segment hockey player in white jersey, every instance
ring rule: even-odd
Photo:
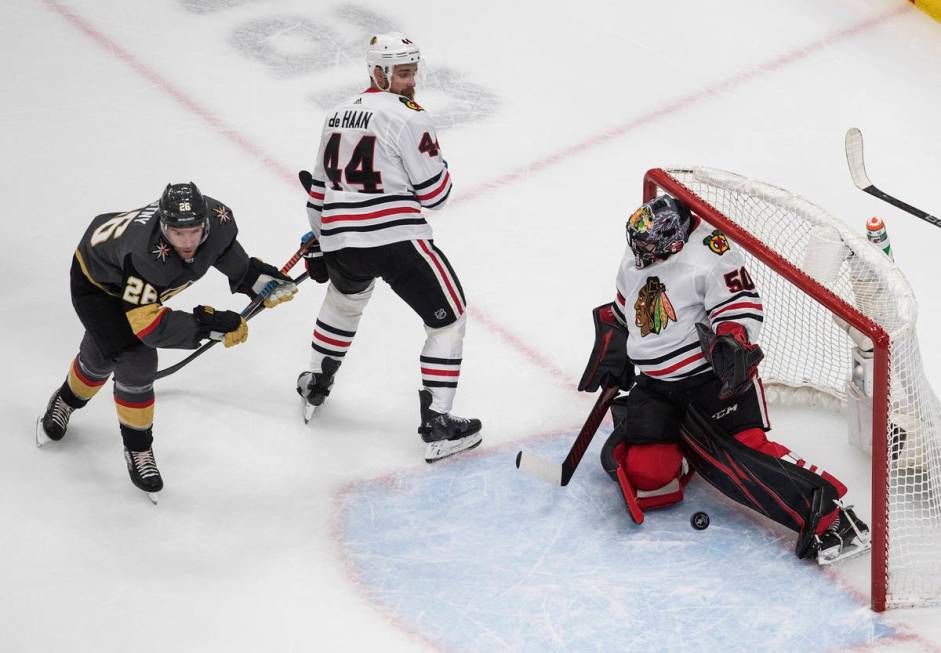
[[[618,385],[629,392],[612,403],[615,428],[602,450],[602,465],[620,488],[633,520],[642,523],[645,510],[670,506],[682,500],[684,487],[694,470],[729,497],[799,532],[796,555],[827,563],[868,549],[868,527],[840,500],[848,490],[838,479],[791,454],[790,449],[765,437],[770,426],[763,388],[756,369],[763,355],[757,343],[763,320],[763,303],[739,250],[723,233],[703,223],[681,202],[665,195],[642,205],[626,222],[628,246],[617,277],[616,301],[595,309],[596,346],[579,388],[592,392],[602,385]]]
[[[329,394],[335,376],[355,336],[361,316],[373,291],[376,278],[381,278],[422,318],[427,335],[420,357],[422,387],[419,392],[420,424],[418,431],[426,445],[426,461],[431,462],[476,446],[481,442],[481,421],[450,414],[460,373],[467,304],[460,281],[442,251],[435,244],[422,210],[442,208],[450,195],[452,181],[431,119],[414,98],[415,82],[420,60],[420,48],[402,34],[390,33],[371,37],[366,55],[370,87],[327,113],[313,172],[309,177],[307,212],[322,251],[312,251],[306,262],[313,279],[330,282],[314,327],[310,367],[298,376],[297,391],[304,398],[305,422]]]

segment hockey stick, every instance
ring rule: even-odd
[[[276,281],[270,281],[239,314],[248,321],[264,309],[263,302],[277,286]],[[157,372],[154,379],[160,379],[176,372],[219,342],[215,340],[210,340],[184,359],[169,367]],[[315,241],[313,238],[306,238],[296,252],[280,270],[284,274],[288,273],[311,247]],[[306,272],[294,279],[294,284],[298,285],[310,276]]]
[[[865,168],[863,150],[863,139],[861,131],[857,128],[852,128],[847,131],[845,138],[845,151],[849,170],[855,185],[860,189],[900,209],[941,228],[941,220],[886,193],[873,185],[869,178]]]
[[[529,451],[523,450],[519,451],[516,458],[516,467],[524,472],[556,485],[566,486],[587,449],[608,409],[620,389],[615,385],[604,387],[565,459],[560,465],[547,460]]]

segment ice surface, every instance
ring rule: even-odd
[[[901,0],[624,3],[595,0],[557,7],[544,3],[326,2],[291,0],[38,0],[0,5],[0,46],[5,64],[0,92],[0,131],[4,292],[0,533],[0,651],[288,651],[675,650],[684,645],[709,650],[940,650],[939,610],[905,610],[878,617],[868,611],[868,560],[854,560],[825,572],[792,559],[790,536],[725,503],[707,487],[693,483],[686,503],[631,526],[590,451],[569,488],[552,488],[517,473],[512,460],[523,444],[560,458],[593,403],[573,390],[592,340],[590,308],[609,299],[623,247],[623,218],[639,203],[643,171],[654,166],[699,164],[732,170],[793,190],[859,228],[874,213],[886,220],[896,258],[921,301],[920,339],[929,379],[941,374],[935,255],[941,232],[854,189],[841,149],[846,128],[860,126],[866,138],[868,172],[879,187],[937,215],[940,25]],[[252,320],[249,342],[231,350],[216,348],[157,385],[155,452],[167,485],[155,507],[127,479],[109,386],[74,417],[66,441],[36,449],[33,422],[74,356],[82,331],[70,305],[67,276],[72,250],[93,215],[138,207],[154,199],[167,182],[190,180],[234,208],[246,249],[278,265],[288,258],[307,228],[296,170],[311,167],[326,104],[366,83],[359,52],[369,31],[400,28],[421,44],[429,69],[417,99],[434,115],[455,185],[450,207],[431,217],[437,241],[459,273],[471,310],[456,413],[483,418],[485,442],[472,455],[428,467],[417,434],[417,357],[424,334],[417,319],[384,286],[377,289],[328,403],[308,428],[301,423],[293,384],[308,360],[310,331],[324,288],[307,283],[294,301]],[[868,457],[848,447],[838,417],[774,409],[775,436],[846,481],[862,514],[869,514]],[[220,275],[212,273],[170,305],[242,308]],[[695,533],[686,520],[698,508],[713,516],[710,529]],[[179,352],[161,352],[163,366],[181,358]]]

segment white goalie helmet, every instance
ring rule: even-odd
[[[379,66],[387,79],[391,78],[392,69],[396,65],[403,64],[420,63],[420,48],[402,33],[395,32],[373,35],[369,41],[366,56],[366,60],[370,78],[374,80],[374,67]]]

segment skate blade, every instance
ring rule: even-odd
[[[302,398],[302,410],[304,422],[306,424],[308,424],[315,414],[317,412],[318,406],[311,404],[305,399],[307,398]]]
[[[828,558],[818,556],[817,561],[819,566],[827,566],[853,558],[866,553],[871,550],[871,542],[869,541],[864,543],[860,542],[854,543],[845,548],[837,554]]]
[[[449,440],[427,443],[425,459],[426,463],[432,463],[442,459],[464,451],[472,449],[480,445],[482,441],[482,434],[479,432],[457,440]]]
[[[153,505],[158,505],[159,501],[157,494],[153,493],[145,492],[145,493],[150,501]]]
[[[46,444],[53,441],[45,434],[44,428],[43,430],[42,425],[42,418],[40,415],[36,422],[35,440],[38,448],[42,448]]]

